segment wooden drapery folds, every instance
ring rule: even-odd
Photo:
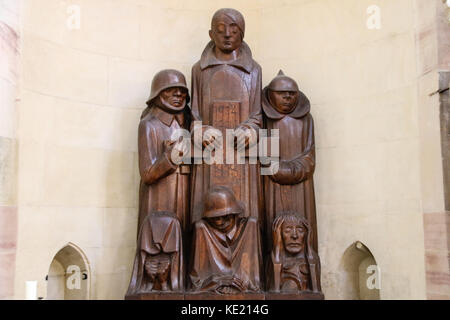
[[[253,60],[250,48],[243,40],[245,32],[245,22],[242,14],[233,9],[220,9],[214,14],[209,34],[211,39],[198,62],[192,67],[192,91],[189,97],[184,75],[175,70],[164,70],[155,75],[150,96],[139,125],[139,166],[141,177],[137,250],[127,299],[251,299],[323,299],[320,282],[320,260],[318,255],[316,214],[313,177],[315,166],[314,129],[309,100],[299,89],[297,83],[281,72],[262,92],[261,67]],[[261,175],[261,163],[251,163],[248,151],[242,163],[237,162],[236,149],[247,150],[258,143],[260,129],[279,129],[279,154],[278,165],[272,175]],[[208,162],[205,157],[223,153],[221,161]],[[180,130],[187,132],[187,142],[178,139]],[[224,150],[232,138],[233,150]],[[177,162],[174,155],[191,161]],[[234,135],[227,136],[228,129],[234,130]],[[191,99],[191,109],[187,105]]]
[[[195,225],[192,246],[192,256],[189,276],[191,284],[191,291],[196,292],[210,291],[220,294],[250,292],[261,292],[260,273],[262,271],[259,227],[256,219],[243,217],[243,208],[237,201],[230,188],[222,186],[212,186],[205,198],[205,207],[202,218]]]
[[[152,82],[151,94],[147,102],[147,107],[142,114],[138,129],[138,141],[139,167],[141,178],[139,200],[139,216],[138,231],[142,222],[150,212],[165,211],[172,212],[178,217],[184,232],[189,216],[189,171],[186,166],[174,164],[173,150],[182,147],[173,139],[178,129],[188,129],[190,124],[190,112],[188,107],[189,97],[184,75],[180,72],[175,70],[162,70],[156,74]]]
[[[184,290],[184,264],[183,255],[182,232],[180,223],[177,218],[172,213],[166,212],[151,212],[142,222],[138,238],[137,248],[131,281],[127,294],[128,296],[148,293],[156,291],[168,291],[179,292]]]
[[[305,291],[312,291],[318,293],[321,291],[320,282],[320,263],[319,258],[312,245],[313,233],[310,225],[300,214],[293,212],[283,212],[274,220],[272,231],[273,246],[268,265],[268,290],[276,292],[295,293]]]
[[[201,130],[204,134],[201,141],[193,141],[197,145],[213,144],[221,139],[216,135],[208,139],[207,134],[208,129],[215,129],[221,132],[222,137],[226,138],[226,129],[238,129],[248,133],[257,133],[262,124],[261,111],[261,98],[262,80],[261,67],[253,58],[249,46],[243,41],[245,30],[245,24],[243,16],[237,11],[233,9],[221,9],[215,13],[212,20],[210,34],[211,40],[204,50],[199,61],[192,67],[192,130]],[[232,164],[225,163],[226,154],[222,157],[225,164],[211,165],[204,163],[194,164],[192,177],[191,220],[193,224],[201,218],[203,210],[203,199],[210,186],[217,185],[222,185],[230,187],[238,200],[244,202],[244,215],[259,219],[263,218],[261,190],[261,181],[258,164],[250,164],[247,158],[244,164],[238,164],[235,159]],[[247,146],[252,143],[256,143],[256,136],[245,142]],[[202,126],[195,129],[195,121]]]

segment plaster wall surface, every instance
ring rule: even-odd
[[[20,80],[19,73],[20,21],[20,9],[19,2],[9,1],[0,1],[0,299],[11,299],[14,295],[14,280],[17,239],[17,107],[16,98]]]

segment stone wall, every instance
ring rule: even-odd
[[[449,188],[448,173],[449,168],[448,163],[448,125],[448,100],[448,92],[438,92],[449,86],[448,72],[450,68],[450,58],[449,41],[450,27],[446,13],[449,7],[441,1],[435,1],[417,0],[416,4],[418,13],[417,24],[418,65],[419,87],[418,86],[419,100],[421,106],[419,116],[422,120],[420,129],[421,145],[421,177],[424,228],[427,298],[432,299],[450,299],[450,263],[449,259],[450,219],[449,207],[445,205],[448,200],[445,190]]]
[[[16,120],[17,114],[16,99],[19,82],[19,56],[20,38],[19,15],[19,1],[0,1],[0,8],[0,130],[0,299],[11,299],[14,294],[14,283],[17,231],[17,147]]]

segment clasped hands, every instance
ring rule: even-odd
[[[208,147],[216,150],[222,148],[223,142],[223,135],[221,131],[211,126],[204,126],[202,129],[202,142],[201,146],[203,150]],[[237,127],[234,131],[234,149],[243,148],[248,148],[251,141],[256,140],[254,130],[246,126],[242,125]],[[198,142],[196,145],[198,146]]]
[[[171,163],[175,165],[179,165],[182,164],[183,157],[184,157],[189,154],[190,150],[190,143],[189,143],[181,137],[180,138],[179,140],[164,140],[163,143],[163,151],[167,156]]]
[[[169,291],[168,282],[170,266],[170,259],[168,255],[164,255],[152,256],[148,256],[145,262],[145,268],[150,280],[154,285],[155,290]]]
[[[234,276],[225,276],[220,278],[219,284],[215,291],[219,293],[220,294],[231,294],[239,292],[245,291],[245,287],[244,284],[242,280]]]

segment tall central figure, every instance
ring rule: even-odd
[[[256,134],[262,123],[261,108],[261,89],[262,85],[261,68],[257,62],[253,60],[251,50],[243,40],[245,31],[245,22],[241,13],[233,9],[220,9],[213,16],[209,33],[211,40],[203,51],[201,58],[192,68],[192,111],[194,136],[202,137],[193,143],[200,148],[204,148],[211,144],[216,145],[221,138],[216,134],[211,134],[211,128],[222,132],[222,137],[226,138],[226,129],[232,129],[237,133],[235,147],[241,145],[247,148],[258,141]],[[263,217],[262,210],[261,185],[258,164],[250,164],[247,157],[244,164],[237,164],[235,155],[233,164],[208,164],[204,162],[195,164],[193,168],[191,214],[192,223],[201,219],[203,210],[204,195],[212,185],[228,186],[244,206],[244,216],[253,217],[261,221]],[[198,121],[202,121],[202,126],[198,127]],[[222,147],[225,151],[225,142]],[[226,155],[223,159],[225,163]]]

